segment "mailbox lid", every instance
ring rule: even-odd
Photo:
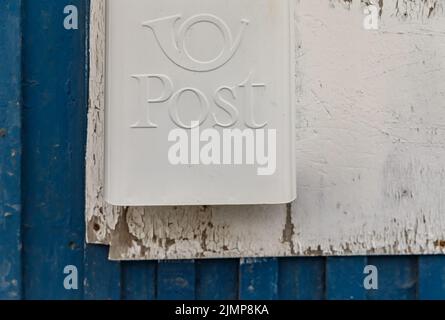
[[[292,202],[296,196],[295,157],[294,66],[293,1],[257,0],[190,0],[186,2],[178,0],[157,1],[143,0],[124,1],[112,0],[107,3],[105,196],[108,203],[126,206],[271,204]],[[241,155],[238,144],[242,140]]]

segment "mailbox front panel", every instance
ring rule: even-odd
[[[107,5],[106,99],[106,176],[105,190],[107,202],[115,205],[134,206],[175,205],[223,205],[288,203],[296,198],[295,156],[295,139],[294,58],[293,11],[292,1],[260,0],[131,0],[108,0]]]

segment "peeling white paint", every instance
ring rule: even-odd
[[[400,8],[401,1],[384,1],[379,31],[368,31],[359,27],[363,19],[361,2],[353,1],[350,10],[328,9],[323,1],[302,1],[298,13],[301,48],[299,63],[301,89],[298,107],[300,122],[297,153],[299,190],[300,197],[293,207],[293,216],[297,226],[294,240],[299,251],[314,250],[323,254],[410,253],[436,253],[442,250],[434,246],[435,241],[443,238],[443,230],[444,162],[445,158],[443,122],[445,118],[445,59],[445,21],[443,15],[432,17],[427,21],[422,20],[422,15],[409,15],[408,21],[401,21],[391,8]]]
[[[89,108],[88,117],[88,130],[86,164],[86,175],[87,179],[86,188],[87,241],[90,243],[109,244],[111,231],[115,230],[119,217],[122,213],[122,209],[110,206],[103,200],[104,173],[103,169],[104,153],[104,76],[105,61],[104,59],[105,47],[105,21],[104,17],[105,9],[105,1],[101,0],[92,0],[91,5],[90,50]]]
[[[156,259],[325,255],[390,254],[436,254],[445,252],[445,164],[445,17],[443,0],[377,0],[382,6],[379,31],[363,30],[364,6],[370,1],[318,0],[300,0],[296,12],[297,37],[298,121],[297,151],[299,199],[291,206],[191,207],[161,208],[114,208],[105,204],[102,198],[103,174],[103,125],[104,5],[102,0],[92,0],[90,105],[87,164],[87,206],[88,242],[111,244],[110,257],[117,260],[138,259]]]

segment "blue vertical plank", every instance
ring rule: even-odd
[[[418,272],[418,298],[422,300],[445,300],[445,256],[423,256],[419,257]]]
[[[242,259],[240,267],[240,300],[273,300],[278,298],[278,259],[275,258],[271,259]]]
[[[2,1],[0,5],[0,54],[2,60],[0,70],[0,300],[20,299],[22,295],[22,269],[21,252],[22,248],[21,235],[21,156],[22,152],[21,125],[22,96],[21,87],[22,21],[22,0]]]
[[[391,257],[368,257],[368,264],[376,266],[378,270],[378,280],[379,286],[378,290],[373,290],[368,292],[368,299],[375,300],[412,300],[417,298],[417,271],[418,257],[414,256],[395,256]]]
[[[196,297],[195,291],[196,285],[195,261],[191,260],[189,261],[165,261],[159,262],[157,277],[157,299],[162,300],[194,300]]]
[[[196,262],[196,275],[197,279],[196,288],[196,298],[199,300],[234,300],[238,299],[239,278],[238,280],[239,260],[237,259],[224,259],[220,260],[203,260]]]
[[[279,299],[284,300],[320,300],[324,299],[325,283],[325,258],[281,258],[279,261],[279,283],[278,285]]]
[[[24,0],[23,47],[23,98],[24,102],[23,117],[23,169],[22,191],[24,207],[23,212],[23,255],[25,286],[25,297],[29,299],[82,299],[82,282],[80,281],[78,290],[66,290],[64,286],[64,268],[69,265],[77,267],[79,280],[83,278],[84,208],[84,163],[86,132],[87,99],[86,78],[86,29],[88,9],[86,0],[55,1],[51,0]],[[79,30],[65,30],[63,26],[65,5],[76,5],[79,12]]]
[[[364,273],[365,266],[367,265],[367,257],[329,257],[326,261],[326,299],[331,300],[367,300],[367,292],[364,287],[364,280],[366,276]]]
[[[85,268],[84,291],[84,299],[89,300],[120,300],[122,296],[121,293],[121,263],[117,262],[109,261],[108,256],[109,247],[105,246],[86,245],[85,250]]]
[[[156,281],[157,263],[152,261],[142,262],[136,261],[138,262],[126,262],[122,263],[122,284],[123,288],[122,293],[122,299],[127,300],[154,300],[156,297]]]

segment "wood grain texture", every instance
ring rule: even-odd
[[[24,299],[82,299],[82,290],[65,290],[64,285],[64,268],[69,265],[77,266],[79,279],[83,279],[83,247],[85,235],[84,203],[85,165],[84,161],[86,134],[87,89],[85,80],[87,75],[86,46],[86,19],[88,11],[85,0],[74,0],[70,3],[78,8],[79,16],[79,30],[66,30],[63,25],[65,3],[60,0],[24,1],[22,80],[23,100],[22,124],[23,154],[21,165],[22,171],[22,203],[23,207],[22,222]]]
[[[103,199],[104,173],[104,106],[104,76],[105,62],[104,58],[105,48],[105,0],[93,0],[90,4],[91,8],[90,19],[90,56],[89,99],[88,122],[87,152],[86,157],[86,175],[87,179],[86,192],[87,239],[90,243],[109,244],[111,235],[110,234],[116,227],[119,217],[122,213],[122,208],[109,206]]]
[[[293,205],[224,207],[121,208],[107,206],[102,197],[103,178],[104,46],[104,1],[93,0],[91,9],[90,100],[87,163],[87,218],[89,243],[111,244],[110,257],[115,260],[171,259],[288,256],[406,254],[439,254],[445,252],[444,240],[445,158],[444,132],[445,111],[445,82],[444,1],[379,0],[382,5],[379,31],[367,31],[363,27],[365,1],[351,1],[299,0],[295,16],[297,44],[297,106],[298,120],[297,149],[298,199]]]

